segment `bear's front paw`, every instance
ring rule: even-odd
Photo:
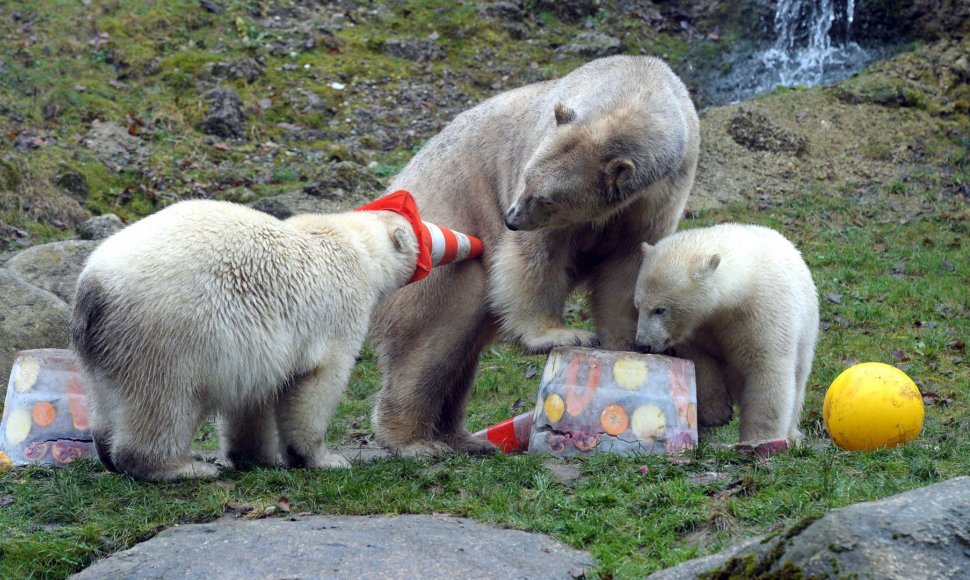
[[[395,454],[401,457],[407,457],[423,459],[427,459],[445,455],[455,454],[455,450],[451,446],[444,442],[440,441],[418,441],[394,448]]]
[[[218,477],[220,469],[216,464],[205,461],[188,461],[177,466],[172,469],[160,474],[156,479],[165,480],[194,479],[212,479]]]
[[[535,354],[543,354],[557,347],[597,347],[600,343],[595,333],[579,329],[563,327],[545,330],[544,332],[523,336],[521,340],[523,347]]]
[[[462,453],[472,455],[489,455],[494,454],[498,451],[497,447],[488,441],[476,438],[466,432],[465,433],[457,434],[450,438],[449,443],[456,453]]]

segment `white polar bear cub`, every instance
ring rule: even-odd
[[[636,347],[643,352],[655,353],[674,348],[676,355],[692,360],[696,366],[699,422],[704,427],[723,425],[732,419],[732,404],[740,405],[740,441],[744,443],[788,439],[796,443],[802,438],[798,425],[819,328],[819,302],[811,274],[797,249],[777,231],[756,225],[724,224],[712,227],[681,231],[659,241],[656,245],[642,244],[642,259],[634,301],[639,313]]]
[[[349,463],[323,445],[328,423],[347,383],[376,305],[413,276],[418,255],[418,241],[407,218],[389,211],[299,215],[283,221],[245,206],[219,201],[181,201],[126,228],[103,242],[90,256],[79,278],[70,336],[89,384],[92,432],[100,459],[108,468],[141,479],[203,478],[218,475],[216,466],[192,457],[190,443],[203,417],[219,413],[222,452],[234,466],[275,465],[281,455],[287,466],[349,467]]]

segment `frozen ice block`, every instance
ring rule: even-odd
[[[607,452],[623,454],[658,454],[675,453],[697,446],[697,402],[694,366],[691,361],[665,356],[575,347],[554,349],[547,359],[540,385],[528,450],[563,456],[595,452]]]

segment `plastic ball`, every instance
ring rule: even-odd
[[[842,372],[831,384],[824,399],[823,418],[827,430],[834,443],[843,449],[851,451],[869,451],[881,448],[888,449],[915,439],[922,429],[924,417],[924,407],[921,394],[912,379],[902,371],[893,366],[876,362],[868,362],[855,365]]]

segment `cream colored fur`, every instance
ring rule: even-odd
[[[471,438],[464,426],[465,409],[482,349],[497,335],[518,342],[531,352],[545,352],[556,346],[601,344],[609,348],[631,349],[636,327],[633,290],[639,263],[639,241],[656,241],[675,230],[693,182],[699,147],[698,120],[686,89],[662,60],[646,57],[617,56],[590,62],[561,79],[526,86],[499,95],[463,113],[422,149],[389,186],[411,190],[418,202],[424,219],[483,238],[484,259],[434,269],[426,281],[401,290],[379,309],[371,335],[385,376],[373,418],[379,439],[404,454],[493,451],[491,444]],[[561,317],[568,293],[582,283],[589,287],[597,334],[566,327]]]
[[[323,439],[331,416],[346,385],[376,304],[407,281],[414,271],[418,245],[407,219],[390,212],[362,212],[327,215],[302,215],[283,221],[241,205],[212,201],[189,201],[175,204],[116,233],[93,252],[79,278],[72,329],[72,343],[90,377],[93,432],[99,455],[107,467],[144,480],[215,476],[216,466],[192,458],[189,445],[202,418],[218,413],[223,454],[237,467],[277,464],[280,454],[286,466],[349,467],[348,461],[326,449]]]
[[[787,438],[797,443],[803,435],[797,429],[813,359],[819,325],[819,307],[816,288],[809,270],[797,249],[777,231],[757,225],[724,224],[713,227],[681,231],[653,245],[643,243],[643,259],[637,282],[635,299],[639,314],[636,346],[644,352],[661,352],[672,348],[676,355],[693,360],[696,367],[699,419],[702,427],[726,424],[732,417],[734,404],[740,405],[740,439],[743,443]]]

